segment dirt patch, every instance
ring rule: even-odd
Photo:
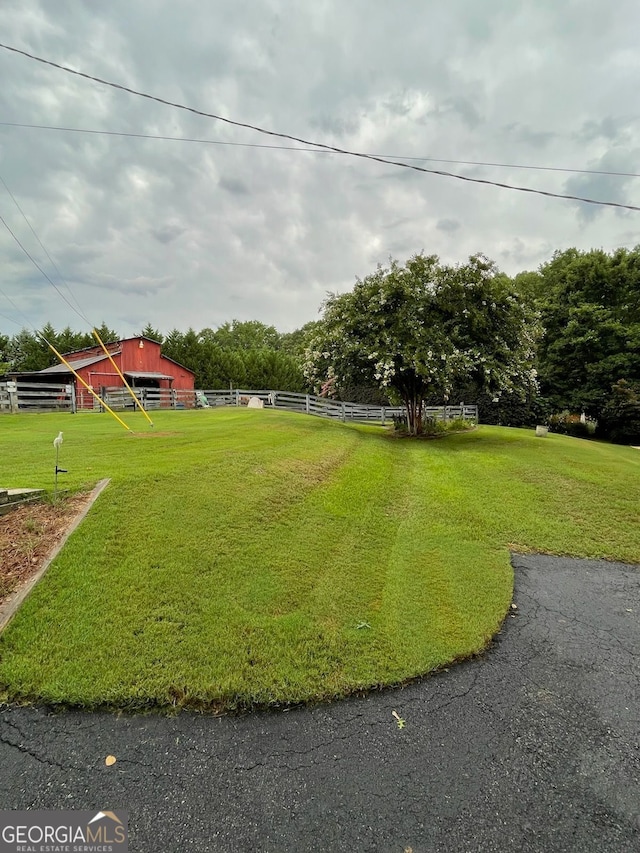
[[[56,503],[38,502],[22,506],[0,517],[0,603],[38,571],[55,545],[60,541],[77,515],[91,501],[91,494],[88,492],[60,498]]]
[[[148,432],[140,433],[142,432],[131,433],[131,437],[138,438],[152,438],[172,436],[178,436],[183,434],[176,431],[154,431],[152,432]]]

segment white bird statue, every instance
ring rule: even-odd
[[[53,441],[53,445],[58,451],[63,442],[63,433],[61,430],[58,435]]]

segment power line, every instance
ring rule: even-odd
[[[255,131],[268,136],[285,139],[302,144],[329,151],[420,172],[448,177],[467,182],[493,186],[510,190],[603,206],[636,211],[640,211],[640,207],[616,202],[606,201],[536,189],[457,174],[442,170],[428,169],[420,166],[370,154],[361,153],[271,130],[247,123],[238,121],[171,101],[67,67],[0,42],[1,48],[62,71],[109,87],[121,91],[197,115],[223,122],[230,125]]]
[[[12,306],[18,314],[24,318],[26,325],[30,327],[35,330],[34,328],[26,316],[18,307],[8,294],[4,292],[5,291],[0,287],[0,295],[4,296]],[[10,318],[5,315],[0,315],[5,319],[21,328],[23,327],[14,320]]]
[[[337,152],[313,148],[305,148],[298,146],[273,145],[208,139],[127,132],[21,123],[0,121],[0,126],[57,131],[75,133],[155,140],[205,144],[210,145],[293,151],[322,154],[332,154]],[[585,169],[496,162],[460,160],[431,157],[420,157],[403,155],[375,154],[371,156],[422,162],[432,162],[462,165],[570,173],[640,178],[640,173],[590,169]]]
[[[21,324],[18,323],[13,319],[2,313],[0,313],[0,318],[1,318],[17,326],[19,327],[17,328],[22,328]],[[0,294],[4,295],[7,299],[9,298],[0,288]]]
[[[0,181],[11,198],[37,241],[57,273],[60,280],[65,284],[70,296],[74,301],[79,309],[76,312],[88,323],[89,323],[78,301],[73,294],[69,285],[64,278],[56,264],[30,223],[20,205],[1,175],[0,176]],[[59,290],[58,293],[62,295]]]
[[[53,287],[69,307],[82,319],[86,322],[89,322],[69,301],[52,280],[23,245],[2,216],[0,214],[0,220],[10,234],[23,252]],[[14,303],[10,303],[18,310]]]

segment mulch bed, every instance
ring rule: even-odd
[[[67,497],[62,497],[54,504],[39,502],[23,505],[5,515],[0,517],[0,603],[29,579],[40,567],[56,544],[64,535],[76,516],[90,501],[90,493],[82,493]]]

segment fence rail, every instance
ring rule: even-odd
[[[27,411],[41,412],[46,411],[75,411],[76,404],[74,386],[69,384],[37,383],[12,380],[7,382],[0,382],[0,413]]]
[[[193,390],[161,388],[132,388],[134,393],[144,408],[152,410],[174,408],[174,409],[195,408],[198,404],[198,392]],[[113,388],[106,388],[102,396],[106,404],[113,409],[135,408],[137,406],[126,388],[121,387]]]
[[[257,397],[267,407],[292,411],[343,421],[361,422],[384,425],[392,421],[394,416],[405,416],[405,409],[401,406],[377,406],[332,400],[314,395],[265,389],[220,389],[196,391],[161,388],[134,388],[133,390],[145,409],[192,409],[201,406],[205,397],[210,407],[247,405],[251,397]],[[104,411],[104,407],[88,391],[81,389],[76,396],[74,385],[12,381],[0,383],[0,413],[24,411]],[[458,406],[425,407],[424,416],[439,420],[449,420],[459,418],[478,422],[478,406],[462,404]],[[110,408],[118,410],[134,408],[135,404],[126,388],[110,387],[103,390],[101,398]]]
[[[394,416],[403,416],[407,413],[403,406],[377,406],[337,401],[313,395],[269,390],[251,390],[241,389],[229,390],[214,389],[203,392],[211,406],[229,405],[234,406],[246,405],[251,397],[258,397],[265,406],[310,414],[345,421],[352,421],[385,424],[390,422]],[[478,418],[477,406],[461,404],[457,406],[426,407],[424,411],[426,417],[430,417],[436,420],[450,420],[461,418],[477,422]]]
[[[40,383],[10,380],[6,382],[0,382],[0,413],[6,413],[24,411],[43,412],[50,411],[105,411],[100,400],[113,409],[134,408],[135,404],[126,388],[112,387],[102,389],[98,400],[84,388],[80,388],[76,396],[74,384]],[[172,408],[195,408],[198,404],[198,396],[201,392],[185,390],[150,388],[134,388],[134,392],[144,407],[149,409]]]

